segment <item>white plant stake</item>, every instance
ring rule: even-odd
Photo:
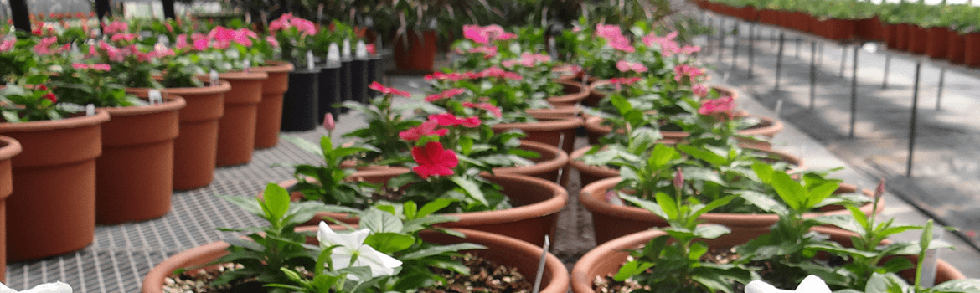
[[[163,102],[162,94],[159,90],[153,89],[154,90],[149,90],[148,95],[149,103],[152,105],[158,104],[162,104]]]
[[[542,279],[546,261],[546,256],[547,256],[550,244],[550,240],[549,235],[545,234],[544,237],[543,251],[539,261],[538,269],[537,271],[533,289],[532,293],[536,293],[540,292],[540,287]]]
[[[209,77],[210,85],[213,86],[218,86],[220,83],[219,79],[219,75],[217,71],[215,69],[211,69],[209,73]]]
[[[307,62],[307,69],[311,70],[315,69],[314,68],[313,54],[311,50],[308,50],[306,54]]]
[[[161,44],[166,47],[169,46],[169,38],[165,35],[160,35],[158,38],[157,43],[160,44]]]
[[[368,55],[366,47],[363,41],[364,40],[358,40],[357,44],[356,45],[356,55],[355,55],[357,59],[367,59]]]
[[[89,104],[85,106],[86,116],[94,116],[95,114],[95,107],[93,104]]]
[[[350,40],[348,39],[344,39],[342,45],[342,56],[345,60],[351,58],[351,51]]]
[[[247,59],[243,61],[244,72],[246,73],[250,73],[251,61]]]
[[[335,63],[340,61],[340,55],[338,45],[334,43],[332,43],[328,46],[327,61],[331,63]]]

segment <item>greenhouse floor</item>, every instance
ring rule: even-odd
[[[59,280],[68,283],[78,292],[139,292],[144,275],[156,264],[177,252],[237,235],[220,232],[216,228],[230,228],[264,225],[261,220],[214,196],[218,194],[251,197],[259,193],[267,182],[278,182],[291,178],[290,169],[283,167],[272,167],[277,163],[317,163],[319,158],[281,140],[278,146],[255,152],[252,162],[247,165],[217,169],[214,182],[206,188],[173,194],[173,210],[162,218],[145,222],[97,227],[94,242],[83,250],[43,260],[8,264],[7,284],[13,288],[26,289],[38,284]],[[573,170],[569,188],[570,202],[561,213],[554,251],[570,268],[579,257],[595,245],[590,216],[578,203],[577,197],[580,186]],[[787,128],[773,139],[777,147],[803,157],[810,168],[827,168],[843,166],[847,169],[837,175],[849,182],[865,188],[873,188],[874,180],[831,153],[824,145],[804,134],[790,124]],[[969,277],[980,278],[980,254],[958,239],[948,235],[943,238],[953,243],[957,250],[940,252],[940,257],[952,263]],[[925,218],[917,209],[888,193],[886,200],[885,216],[897,218],[901,223],[922,224]],[[408,89],[417,97],[422,92],[417,88],[425,82],[419,77],[392,77],[389,82],[399,89]],[[363,119],[354,113],[340,116],[335,137],[363,125]],[[773,114],[755,101],[747,91],[742,93],[746,95],[740,102],[742,108],[758,115],[771,116]],[[307,132],[283,133],[313,141],[327,133],[321,128]],[[576,141],[584,147],[585,138],[580,136]],[[919,237],[910,233],[902,236],[910,239]],[[410,100],[398,100],[404,104]]]

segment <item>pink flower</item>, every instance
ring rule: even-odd
[[[172,26],[169,22],[166,22],[164,23],[168,31],[168,32],[173,33],[174,31],[173,27]]]
[[[333,115],[332,113],[326,113],[324,117],[324,121],[322,126],[329,132],[334,130],[336,126]]]
[[[447,127],[452,126],[457,126],[461,125],[467,127],[476,127],[482,124],[478,116],[474,116],[466,118],[460,118],[452,114],[448,113],[442,113],[444,114],[432,115],[428,117],[430,121],[435,121],[441,126]]]
[[[598,23],[596,26],[596,35],[602,38],[607,39],[614,38],[622,36],[621,29],[619,26],[611,24],[607,25],[608,24]]]
[[[17,40],[15,39],[4,39],[0,45],[0,52],[6,52],[12,50]]]
[[[479,76],[484,78],[493,77],[506,79],[517,80],[522,80],[523,78],[522,76],[515,73],[506,71],[498,67],[492,67],[484,70],[479,73]]]
[[[397,95],[407,97],[412,96],[408,92],[400,90],[394,88],[386,87],[376,81],[369,85],[369,89],[372,89],[380,92],[385,95]]]
[[[427,136],[443,136],[449,131],[446,129],[434,130],[438,125],[437,121],[430,120],[424,122],[418,126],[405,131],[400,132],[399,135],[402,140],[409,141],[416,141],[422,137]]]
[[[705,85],[693,85],[692,87],[692,91],[696,96],[703,97],[707,96],[709,94],[709,90],[707,86]]]
[[[673,40],[678,35],[677,31],[670,33],[664,37],[660,37],[656,35],[656,34],[652,32],[646,36],[642,37],[642,41],[646,46],[651,47],[655,44],[658,44],[663,47],[666,44],[677,44]]]
[[[185,34],[180,34],[177,36],[175,48],[179,50],[182,50],[191,47],[187,40],[187,35]]]
[[[481,47],[474,48],[469,50],[468,53],[474,54],[475,53],[482,53],[484,58],[484,59],[488,59],[492,58],[497,55],[498,50],[497,46],[479,46]]]
[[[617,85],[617,89],[619,85],[631,85],[641,80],[643,80],[639,77],[633,77],[629,78],[614,78],[609,81],[614,85]]]
[[[647,68],[643,64],[639,63],[635,63],[629,62],[625,60],[621,60],[616,63],[617,69],[622,72],[627,72],[632,70],[638,73],[642,73],[647,71]]]
[[[705,73],[700,69],[696,67],[685,64],[681,64],[676,66],[674,70],[675,75],[674,78],[676,82],[681,82],[684,77],[687,76],[691,79],[688,81],[692,82],[698,77]]]
[[[108,34],[112,34],[124,32],[128,31],[128,24],[124,22],[113,22],[104,26],[103,33]]]
[[[425,100],[429,102],[433,102],[435,101],[449,98],[465,93],[465,91],[466,90],[457,88],[458,89],[452,89],[446,90],[441,93],[427,96]]]
[[[267,36],[266,39],[266,40],[272,47],[277,48],[279,47],[279,44],[275,37],[271,36]]]
[[[37,54],[44,55],[60,53],[62,51],[57,49],[52,50],[51,47],[53,45],[57,42],[57,37],[50,37],[48,38],[43,38],[35,45],[33,49]]]
[[[412,170],[424,180],[431,176],[450,176],[454,174],[452,169],[458,165],[458,158],[454,152],[444,149],[440,142],[432,141],[427,143],[424,147],[413,147],[411,151],[412,157],[419,165]]]
[[[703,101],[699,110],[699,114],[704,115],[708,115],[725,114],[730,117],[730,113],[734,108],[734,100],[732,96],[727,96],[717,99],[713,100],[709,100]]]
[[[489,37],[485,34],[483,29],[477,25],[463,25],[463,35],[465,39],[471,40],[479,44],[487,44],[489,41]]]
[[[130,33],[119,33],[112,35],[111,40],[112,41],[130,41],[134,40],[137,36],[136,34]]]
[[[108,64],[91,64],[90,67],[91,69],[103,71],[107,71],[111,70],[111,66]]]
[[[374,44],[366,44],[365,47],[366,51],[371,55],[375,55],[376,53],[376,49]]]
[[[52,93],[48,93],[42,96],[42,98],[43,98],[50,101],[52,104],[57,103],[58,100],[56,96]]]
[[[461,104],[465,107],[482,109],[492,113],[493,114],[497,117],[501,117],[502,115],[502,110],[498,107],[492,104],[488,103],[484,103],[476,104],[469,102],[464,102]]]
[[[674,187],[679,190],[683,188],[684,177],[683,174],[682,169],[678,169],[672,182]]]
[[[507,32],[499,34],[495,38],[495,40],[509,40],[516,39],[518,38],[517,34],[513,33],[505,33]]]
[[[79,70],[85,69],[88,68],[87,64],[75,63],[73,63],[72,66],[74,69]]]

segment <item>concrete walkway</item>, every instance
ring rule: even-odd
[[[793,126],[775,139],[780,147],[803,157],[808,166],[845,166],[847,170],[842,177],[865,188],[872,188],[879,177],[886,177],[889,194],[886,215],[904,223],[922,225],[928,216],[959,230],[942,237],[956,246],[956,251],[941,251],[941,258],[951,262],[969,277],[980,278],[980,256],[976,234],[980,227],[980,151],[977,145],[980,140],[980,103],[975,90],[980,83],[977,71],[905,54],[884,51],[873,44],[865,44],[858,53],[857,93],[854,138],[850,137],[852,74],[854,45],[841,45],[807,35],[759,25],[754,43],[753,76],[749,76],[749,24],[726,19],[725,31],[735,32],[726,39],[724,48],[719,51],[717,34],[709,39],[702,58],[716,67],[715,80],[734,86],[752,99],[743,99],[742,106],[755,114],[780,108],[779,118]],[[921,63],[915,148],[911,177],[906,176],[916,62]],[[936,108],[941,65],[948,67],[940,110]],[[812,109],[810,92],[811,58],[815,58],[817,83]],[[784,33],[784,43],[777,89],[777,60],[780,32]],[[882,88],[887,54],[891,56],[888,85]],[[841,67],[842,50],[846,50],[846,63]],[[713,18],[710,23],[719,25],[718,16],[710,14]],[[817,43],[815,54],[811,55],[811,42]],[[908,239],[918,239],[918,234],[902,235]],[[738,40],[737,48],[732,46]]]

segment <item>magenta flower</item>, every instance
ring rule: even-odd
[[[177,36],[175,48],[179,50],[190,48],[191,46],[187,39],[187,35],[185,34],[179,34]]]
[[[480,47],[469,49],[468,53],[472,54],[479,53],[483,54],[484,59],[490,59],[497,55],[498,50],[497,46],[480,46]]]
[[[512,72],[507,71],[498,67],[492,67],[484,70],[479,73],[479,76],[484,78],[493,77],[505,79],[516,80],[523,80],[523,76]]]
[[[429,102],[433,102],[435,101],[449,98],[465,93],[464,89],[455,88],[457,89],[452,89],[446,90],[438,94],[429,95],[424,99]]]
[[[329,132],[334,130],[336,127],[336,123],[335,121],[332,113],[326,113],[324,117],[324,121],[322,126]]]
[[[707,86],[705,85],[693,85],[692,88],[693,93],[697,96],[701,97],[705,97],[709,94],[709,90]]]
[[[501,117],[502,115],[502,110],[498,107],[494,105],[489,103],[485,103],[475,104],[471,102],[464,102],[461,104],[465,107],[472,108],[477,108],[485,110],[492,113],[493,114],[497,117]]]
[[[685,76],[689,77],[689,82],[693,82],[696,78],[704,74],[702,70],[696,67],[685,64],[681,64],[676,66],[675,67],[674,72],[675,74],[674,79],[678,82],[682,82],[682,80]]]
[[[0,52],[5,52],[9,51],[13,49],[16,42],[16,39],[5,39],[7,40],[3,40],[0,44]]]
[[[113,22],[107,25],[104,25],[103,32],[103,33],[108,34],[114,34],[128,31],[128,24],[124,22]]]
[[[137,35],[132,33],[119,33],[112,35],[111,40],[112,41],[132,41],[136,39]]]
[[[193,47],[195,50],[202,51],[206,50],[210,47],[210,43],[208,39],[205,39],[201,38],[203,39],[198,39],[193,41]]]
[[[731,112],[734,108],[734,100],[732,96],[727,96],[717,99],[713,100],[709,100],[703,101],[699,110],[699,114],[704,115],[709,115],[724,114],[729,117]]]
[[[411,151],[412,157],[419,165],[412,170],[424,180],[431,176],[450,176],[454,174],[452,169],[458,165],[458,158],[454,152],[444,149],[440,142],[432,141],[427,143],[424,147],[413,147]]]
[[[397,95],[407,97],[411,96],[409,92],[400,90],[393,88],[384,86],[376,81],[369,85],[369,89],[372,89],[380,92],[385,95]]]
[[[483,29],[477,25],[463,25],[463,37],[472,41],[479,44],[487,44],[489,41],[489,37],[485,34]]]
[[[617,69],[622,72],[627,72],[631,70],[639,73],[643,73],[647,71],[647,68],[643,64],[639,63],[634,63],[623,60],[619,60],[616,64]]]
[[[460,118],[452,114],[448,113],[443,113],[436,115],[432,115],[428,117],[430,121],[435,121],[441,126],[447,127],[452,126],[457,126],[461,125],[467,127],[476,127],[482,124],[478,116],[474,116],[466,118]]]
[[[438,125],[437,121],[430,120],[424,122],[418,126],[405,131],[400,132],[399,135],[402,140],[409,141],[416,141],[422,137],[427,136],[443,136],[447,134],[448,130],[444,129],[434,130]]]
[[[630,78],[613,78],[609,81],[614,85],[617,85],[617,87],[623,85],[630,85],[634,84],[639,81],[643,79],[639,77],[632,77]]]
[[[670,33],[663,37],[658,36],[652,32],[646,36],[642,37],[642,41],[646,46],[651,47],[655,44],[658,44],[663,47],[666,44],[676,44],[674,40],[678,34],[675,30],[675,32]]]

